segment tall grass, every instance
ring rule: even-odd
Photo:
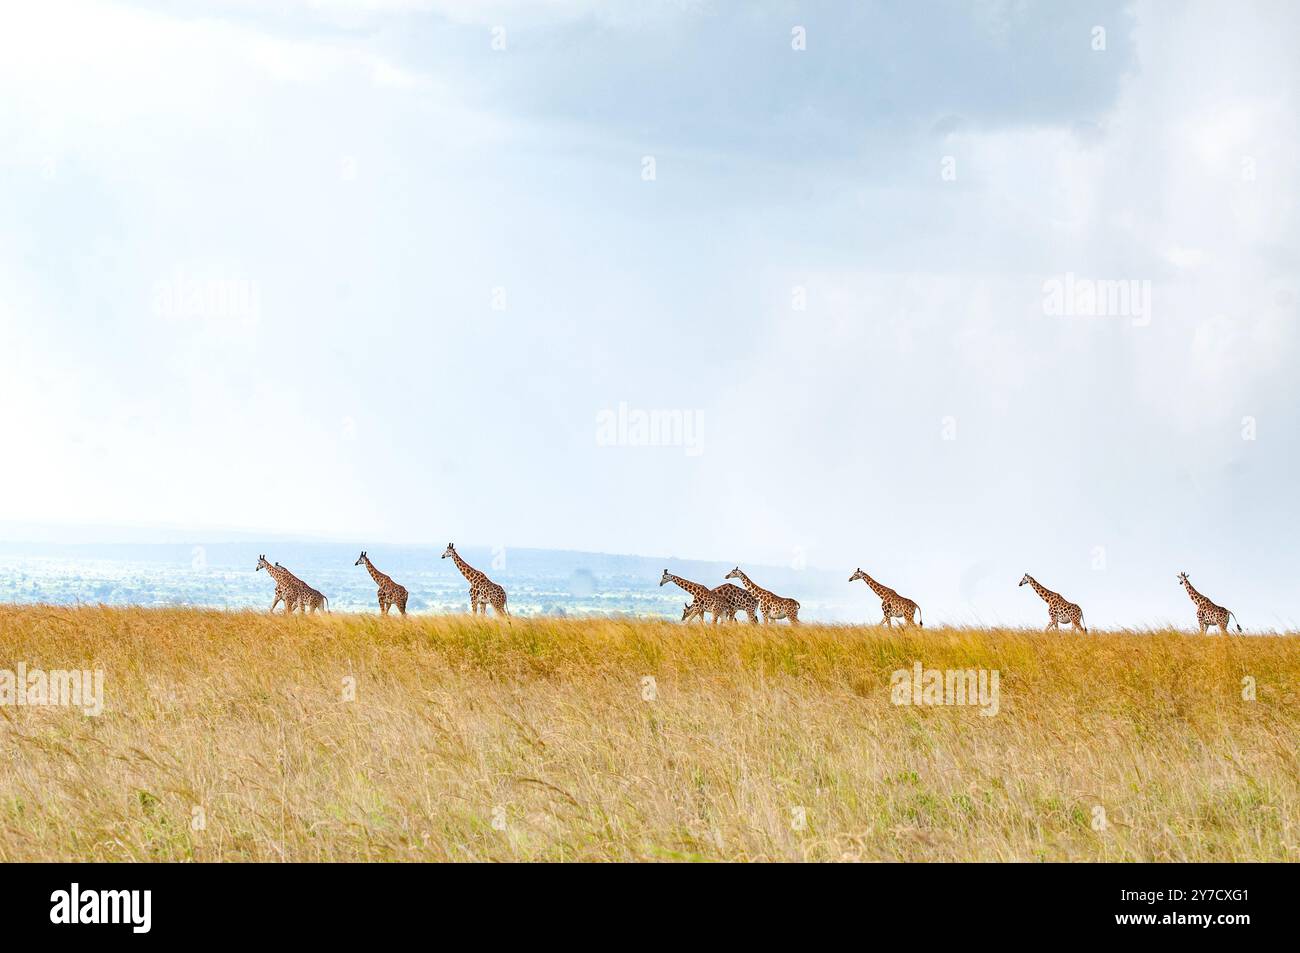
[[[99,718],[63,707],[0,707],[0,860],[1019,860],[1263,860],[1295,858],[1300,837],[1300,643],[1293,638],[1200,637],[1173,633],[1052,635],[1003,630],[911,630],[810,626],[691,626],[645,621],[514,620],[512,625],[467,617],[281,616],[196,610],[0,607],[0,668],[103,669],[106,707]],[[987,718],[974,707],[904,707],[890,703],[890,674],[919,660],[926,668],[998,670],[1001,710]],[[1242,699],[1246,677],[1254,678],[1255,701]]]

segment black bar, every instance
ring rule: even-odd
[[[110,936],[133,942],[273,940],[340,942],[433,924],[498,934],[522,929],[521,939],[562,939],[567,931],[585,932],[599,916],[617,912],[653,935],[679,935],[689,921],[707,932],[762,933],[769,919],[818,929],[836,926],[866,938],[885,928],[915,926],[919,937],[991,939],[1013,935],[1059,940],[1120,935],[1222,944],[1281,935],[1295,928],[1292,869],[1284,865],[1065,865],[916,864],[906,865],[713,865],[671,870],[673,865],[561,866],[545,870],[526,865],[169,865],[0,865],[0,903],[6,937],[94,939]],[[116,924],[51,923],[58,890],[70,896],[75,882],[82,900],[96,891],[150,891],[148,933],[134,932],[143,919]],[[1119,921],[1136,916],[1153,920],[1149,923]]]

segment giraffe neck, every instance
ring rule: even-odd
[[[278,567],[270,563],[266,563],[264,567],[267,571],[278,584],[284,584],[290,582],[293,578],[291,573],[281,567]]]
[[[484,578],[484,574],[480,571],[471,566],[460,557],[458,552],[453,549],[452,554],[453,560],[460,571],[467,581],[472,583]]]
[[[1205,597],[1195,589],[1189,581],[1185,583],[1185,587],[1190,599],[1198,606],[1211,602]]]
[[[744,587],[754,595],[761,597],[771,597],[772,593],[755,584],[745,573],[740,572],[739,577]]]
[[[1045,601],[1050,601],[1050,597],[1055,594],[1048,590],[1030,576],[1029,581],[1031,586],[1040,597]]]
[[[882,598],[889,594],[892,594],[892,590],[877,582],[864,572],[863,577],[864,581],[873,591],[878,596]]]
[[[381,584],[388,580],[387,576],[379,571],[377,569],[370,560],[369,557],[363,557],[364,564],[375,582]]]
[[[277,566],[276,568],[281,574],[282,572],[285,581],[293,584],[306,585],[302,580],[285,567],[281,566]]]
[[[668,579],[684,590],[691,594],[698,599],[701,599],[711,591],[706,586],[669,573]]]

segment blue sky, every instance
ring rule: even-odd
[[[461,541],[835,568],[862,566],[936,613],[1036,622],[1043,607],[1013,585],[1026,570],[1085,606],[1095,624],[1184,618],[1178,570],[1257,629],[1300,621],[1300,598],[1290,576],[1298,517],[1297,130],[1300,16],[1292,5],[968,3],[677,3],[211,2],[193,4],[44,3],[14,12],[0,40],[0,372],[0,403],[11,460],[0,472],[0,520],[212,527],[390,542]],[[1048,314],[1044,286],[1067,276],[1149,287],[1150,314]],[[599,438],[598,420],[619,409],[673,412],[699,426],[695,446],[638,446],[634,437]]]

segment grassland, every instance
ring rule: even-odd
[[[1019,860],[1294,860],[1300,841],[1300,641],[1293,637],[1231,638],[1162,633],[1070,636],[991,630],[895,631],[839,627],[691,627],[659,622],[516,620],[511,625],[454,616],[395,619],[340,614],[305,618],[195,610],[0,607],[0,668],[103,669],[105,711],[96,718],[65,707],[0,706],[0,860]],[[909,707],[891,704],[891,673],[919,661],[928,668],[998,670],[999,714],[986,718],[977,707]],[[1245,677],[1254,678],[1256,698],[1242,699]]]

